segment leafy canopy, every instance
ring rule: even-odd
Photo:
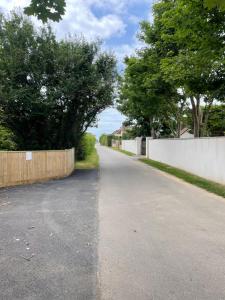
[[[161,59],[161,68],[164,74],[166,80],[178,88],[183,88],[187,97],[187,102],[190,98],[193,113],[194,135],[198,137],[207,133],[207,128],[208,115],[212,106],[215,101],[224,101],[224,88],[225,72],[224,49],[225,13],[215,9],[209,10],[202,7],[201,1],[192,0],[188,1],[182,0],[177,0],[171,3],[169,9],[166,10],[161,17],[161,38],[163,42],[173,41],[176,46],[176,51],[167,52],[166,56]],[[161,6],[167,5],[166,1],[162,1],[155,6],[157,11]],[[200,108],[203,101],[205,109]]]
[[[15,150],[16,148],[16,146],[13,140],[13,135],[11,131],[7,129],[0,125],[0,150]]]
[[[119,108],[131,121],[135,121],[137,125],[145,123],[149,119],[162,126],[168,125],[172,134],[175,125],[177,133],[184,123],[183,115],[187,105],[191,105],[194,133],[196,137],[207,134],[207,123],[210,110],[214,102],[224,101],[225,73],[224,44],[225,22],[225,14],[222,10],[204,8],[202,0],[177,0],[173,1],[162,0],[153,5],[154,23],[142,22],[141,27],[140,38],[145,44],[145,48],[134,56],[126,59],[126,68],[121,87],[121,95],[119,103]]]
[[[112,104],[114,95],[114,84],[116,77],[116,62],[112,55],[102,51],[98,42],[88,42],[82,38],[77,38],[58,42],[50,27],[36,31],[28,19],[14,13],[9,19],[2,17],[0,27],[0,107],[4,124],[8,128],[14,133],[16,143],[21,150],[34,149],[61,149],[77,147],[83,135],[87,128],[94,125],[98,114]]]
[[[48,21],[49,19],[57,22],[61,20],[63,15],[65,14],[65,10],[66,4],[65,0],[32,0],[30,5],[24,9],[25,14],[29,16],[33,15],[44,22],[44,23]]]
[[[214,8],[218,8],[222,10],[225,10],[225,4],[224,0],[204,0],[205,2],[205,6],[211,9]]]

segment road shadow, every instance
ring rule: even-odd
[[[97,272],[98,201],[98,170],[76,170],[72,175],[66,178],[35,184],[0,189],[0,256],[1,260],[0,269],[0,290],[2,299],[96,299]]]

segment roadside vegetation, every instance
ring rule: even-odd
[[[95,136],[89,133],[87,133],[82,137],[81,142],[81,144],[78,151],[77,155],[77,159],[75,165],[75,169],[95,169],[99,167],[99,159],[97,151],[95,147],[96,141],[96,140]]]
[[[114,134],[102,134],[100,137],[99,141],[101,145],[111,147],[113,146],[113,141],[121,142],[121,137],[113,135]]]
[[[119,149],[121,148],[112,147],[110,148],[114,150],[122,153],[132,157],[133,156],[134,156],[136,155],[131,152],[125,150]]]
[[[111,147],[112,145],[113,135],[102,134],[100,137],[99,141],[101,145]]]
[[[209,180],[203,178],[190,173],[174,167],[168,165],[160,162],[149,159],[140,159],[140,161],[151,166],[164,172],[168,173],[177,177],[187,182],[206,190],[209,192],[216,194],[225,198],[225,186]]]
[[[100,137],[99,141],[101,145],[106,146],[116,151],[118,151],[129,156],[134,156],[134,154],[128,151],[120,149],[119,147],[114,147],[112,143],[114,140],[114,142],[117,141],[121,141],[121,137],[116,136],[111,134],[112,135],[108,134],[102,134]]]
[[[182,180],[199,187],[217,195],[225,198],[225,186],[221,184],[214,182],[193,174],[185,171],[181,169],[173,167],[164,163],[145,158],[142,158],[138,160],[146,164],[176,177]],[[134,156],[136,155],[128,151],[122,150],[118,148],[112,147],[112,149],[120,152],[129,156]]]
[[[75,164],[75,168],[76,170],[87,169],[97,169],[99,166],[99,157],[96,149],[93,149],[92,153],[87,156],[84,160],[78,160]]]
[[[11,151],[16,149],[16,145],[13,140],[14,138],[12,132],[4,127],[0,125],[0,151],[3,150]]]

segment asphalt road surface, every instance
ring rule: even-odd
[[[76,171],[71,177],[61,180],[51,181],[47,183],[16,187],[0,190],[0,300],[6,300],[71,300],[171,300],[225,300],[225,200],[174,178],[139,162],[136,159],[103,147],[98,147],[101,161],[100,171]]]
[[[225,299],[225,199],[216,196],[166,175],[148,166],[122,154],[106,148],[99,148],[101,160],[100,180],[99,211],[100,229],[99,250],[100,289],[102,300],[212,300],[220,300]]]
[[[0,195],[0,300],[27,300],[90,299],[96,299],[97,287],[96,277],[97,269],[97,192],[98,171],[77,171],[74,175],[66,179],[53,181],[42,184],[37,184],[1,190]]]

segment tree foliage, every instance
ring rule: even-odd
[[[116,65],[114,57],[102,51],[98,42],[87,42],[84,38],[61,41],[57,41],[50,27],[36,31],[30,21],[22,16],[13,14],[9,20],[2,16],[0,23],[0,103],[3,113],[3,123],[14,133],[18,147],[22,150],[33,149],[60,149],[77,147],[82,136],[89,126],[95,123],[97,115],[107,107],[112,104],[113,98],[114,83],[116,76]]]
[[[65,0],[31,0],[31,4],[27,7],[25,7],[24,12],[29,16],[33,15],[37,17],[38,19],[43,21],[44,23],[48,21],[49,20],[55,21],[57,22],[61,20],[63,15],[65,14],[65,10],[66,4]]]
[[[111,147],[112,145],[112,143],[113,135],[102,134],[100,137],[99,141],[101,145]]]
[[[210,112],[208,120],[208,134],[211,136],[225,136],[225,105],[217,105],[213,106]]]
[[[12,132],[6,128],[0,125],[0,150],[5,150],[9,151],[10,150],[15,150],[16,148],[16,144],[14,142],[14,138]]]
[[[205,2],[205,6],[211,9],[214,8],[219,8],[217,9],[225,10],[225,4],[224,0],[204,0]]]
[[[93,134],[89,133],[85,133],[82,137],[79,148],[77,154],[77,159],[80,160],[84,160],[93,153],[93,152],[95,148],[96,138]]]
[[[185,121],[183,117],[185,109],[190,105],[192,110],[193,127],[195,138],[206,134],[210,109],[216,101],[224,101],[225,74],[224,45],[225,21],[225,13],[215,9],[204,8],[201,0],[177,0],[173,1],[161,0],[153,6],[154,18],[154,23],[145,22],[141,23],[140,39],[147,45],[137,55],[126,59],[126,68],[121,89],[121,94],[119,105],[120,110],[138,124],[140,120],[154,119],[151,128],[158,126],[158,132],[169,127],[170,136],[179,136],[180,129]]]
[[[183,87],[185,94],[190,100],[192,108],[194,127],[194,133],[196,137],[200,136],[205,134],[207,123],[208,113],[215,100],[224,100],[224,77],[225,73],[224,54],[224,43],[221,34],[225,29],[225,14],[216,10],[210,11],[203,9],[201,2],[193,0],[187,2],[183,0],[178,0],[162,15],[161,22],[165,32],[161,35],[163,42],[174,41],[178,50],[175,52],[171,52],[161,60],[161,66],[166,78],[178,88]],[[205,103],[206,109],[201,111],[201,102]]]

